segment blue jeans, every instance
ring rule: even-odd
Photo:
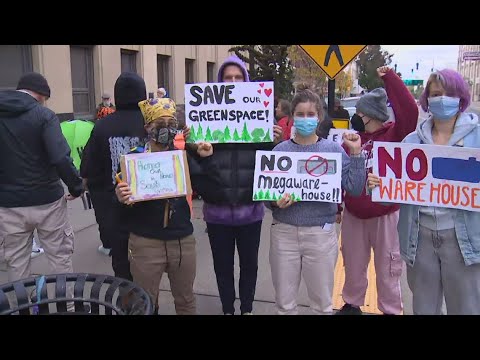
[[[207,224],[208,233],[211,247],[218,287],[224,313],[234,314],[235,311],[234,304],[236,296],[234,282],[234,266],[235,244],[236,244],[239,256],[240,264],[240,271],[239,288],[241,305],[240,309],[242,314],[252,311],[256,285],[258,265],[258,253],[260,240],[262,220],[254,223],[240,226],[232,226],[208,223]]]

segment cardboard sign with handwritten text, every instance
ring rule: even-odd
[[[375,142],[373,150],[373,173],[380,177],[381,185],[372,191],[372,201],[441,207],[480,212],[480,149],[448,146],[379,142]]]
[[[123,180],[129,184],[132,192],[131,201],[136,202],[178,197],[185,196],[192,193],[189,170],[185,151],[170,151],[123,155],[121,158],[121,168]]]
[[[253,190],[253,201],[275,201],[280,199],[284,194],[288,193],[297,201],[314,201],[336,203],[341,203],[342,199],[341,194],[342,153],[318,153],[296,152],[264,151],[256,151],[256,157]]]

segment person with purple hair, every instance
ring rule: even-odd
[[[449,208],[403,204],[400,208],[398,230],[402,257],[407,264],[407,274],[408,284],[413,294],[413,313],[421,315],[440,315],[444,296],[448,314],[480,314],[480,212]],[[431,115],[419,124],[416,131],[408,135],[402,142],[416,144],[431,144],[457,147],[480,148],[480,127],[477,114],[465,112],[470,103],[470,93],[468,85],[459,73],[453,70],[445,69],[431,74],[419,102],[424,111],[429,111]],[[379,185],[379,177],[369,173],[368,188],[372,189]]]

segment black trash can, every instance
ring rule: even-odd
[[[41,315],[45,314],[78,315],[82,314],[95,315],[152,315],[154,310],[150,297],[144,290],[132,282],[127,280],[107,275],[68,273],[33,277],[5,284],[0,285],[0,315],[10,315],[14,314],[25,315]],[[67,295],[67,286],[73,294],[73,298]]]

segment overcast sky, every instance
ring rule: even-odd
[[[459,45],[381,45],[382,49],[394,54],[390,66],[393,67],[397,63],[397,72],[402,72],[402,79],[422,79],[426,81],[431,72],[432,67],[439,70],[446,68],[457,70],[457,62],[459,49]],[[419,71],[416,70],[416,63],[419,62]],[[414,69],[413,75],[410,69]]]

